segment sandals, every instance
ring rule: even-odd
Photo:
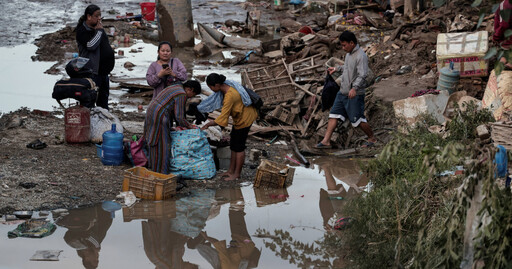
[[[370,148],[374,146],[376,142],[366,141],[360,146],[363,148]]]
[[[315,147],[315,148],[320,149],[329,149],[333,147],[330,145],[325,145],[320,142],[321,143],[318,143]]]
[[[35,140],[26,145],[27,148],[38,149],[43,149],[47,147],[47,144],[43,142],[38,139]]]

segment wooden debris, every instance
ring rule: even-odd
[[[327,70],[325,64],[327,60],[322,57],[324,56],[320,54],[316,54],[316,55],[293,62],[288,65],[288,69],[290,74],[295,80],[296,82],[307,81],[313,81],[324,78],[322,74]]]
[[[267,113],[266,119],[268,120],[272,119],[276,119],[288,125],[292,125],[294,120],[297,115],[293,113],[289,110],[285,108],[281,105],[278,105],[275,109],[268,114]]]
[[[366,20],[373,26],[379,29],[388,29],[392,28],[392,25],[383,18],[382,16],[375,12],[370,10],[365,9],[361,11]]]
[[[500,145],[504,146],[507,150],[512,150],[512,139],[511,141],[512,133],[512,121],[508,121],[510,122],[501,122],[491,123],[492,128],[491,137],[494,142],[494,145]]]
[[[284,60],[281,60],[279,63],[269,66],[252,69],[245,69],[241,71],[242,80],[242,84],[252,89],[259,94],[265,104],[275,104],[287,101],[295,97],[295,92],[298,88],[291,78],[286,67]]]
[[[122,78],[112,77],[111,76],[110,81],[114,83],[118,83],[121,88],[126,88],[132,90],[141,90],[143,91],[148,90],[152,91],[154,89],[146,83],[146,78]]]

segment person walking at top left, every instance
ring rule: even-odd
[[[104,108],[108,110],[109,84],[109,78],[108,76],[113,69],[115,63],[114,52],[109,43],[108,37],[102,26],[101,17],[101,9],[96,5],[89,5],[85,10],[84,14],[80,18],[75,30],[76,32],[76,39],[79,51],[79,56],[82,57],[87,58],[91,61],[93,69],[93,76],[92,78],[98,88],[98,97],[96,103],[97,106]]]

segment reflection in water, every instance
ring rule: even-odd
[[[258,207],[263,207],[269,205],[276,204],[281,202],[285,202],[289,196],[286,188],[279,188],[275,189],[271,188],[253,188],[256,200],[257,206]]]
[[[198,268],[197,265],[183,260],[183,256],[185,252],[185,245],[190,238],[177,232],[171,231],[171,220],[150,220],[142,222],[142,227],[144,247],[145,252],[150,261],[155,265],[157,269],[184,268]]]
[[[213,268],[256,268],[261,254],[252,241],[247,229],[244,217],[244,202],[241,190],[238,188],[229,190],[194,190],[187,196],[176,201],[176,217],[168,219],[150,218],[142,223],[144,249],[149,260],[158,268],[198,268],[199,265],[183,260],[186,245],[188,249],[196,250]],[[204,229],[207,220],[213,218],[218,215],[220,206],[226,203],[230,203],[229,214],[229,224],[231,232],[231,238],[228,245],[226,239],[220,240],[209,236]],[[151,204],[146,204],[146,211],[151,211]],[[134,219],[132,214],[129,220]]]
[[[236,268],[257,268],[261,252],[256,247],[249,234],[247,228],[245,221],[244,204],[244,200],[240,188],[235,189],[230,189],[218,190],[215,194],[217,206],[228,203],[230,204],[229,211],[229,223],[231,234],[231,239],[228,245],[226,239],[220,240],[210,237],[205,231],[201,232],[200,236],[189,243],[189,247],[193,249],[197,249],[201,256],[207,260],[213,268],[217,269]]]
[[[258,268],[293,268],[297,267],[340,268],[346,263],[340,232],[332,228],[333,220],[344,216],[344,205],[347,199],[362,192],[367,180],[361,173],[357,161],[344,160],[329,158],[318,158],[310,161],[314,164],[313,169],[303,168],[297,169],[293,185],[286,189],[270,189],[246,187],[220,190],[189,190],[189,194],[176,200],[154,201],[140,201],[128,208],[123,208],[123,218],[113,221],[107,212],[101,210],[101,205],[87,209],[70,210],[70,215],[56,220],[57,224],[69,230],[62,230],[65,242],[76,250],[86,268],[98,268],[100,244],[103,244],[101,265],[108,264],[119,253],[130,256],[123,262],[130,263],[134,257],[138,257],[133,267],[144,268],[149,263],[149,268]],[[135,242],[131,245],[121,245],[112,253],[110,247],[118,241],[119,228],[132,230],[134,226],[137,230],[129,235],[140,238],[141,243]],[[104,238],[111,225],[116,229],[109,238]],[[140,251],[139,244],[143,244],[144,252]],[[128,251],[137,251],[136,255]]]
[[[197,237],[205,226],[212,204],[215,190],[192,190],[188,196],[175,201],[168,201],[148,203],[144,204],[145,212],[155,212],[163,210],[154,210],[151,208],[166,208],[167,216],[174,212],[174,216],[165,218],[161,218],[161,214],[145,215],[138,215],[149,220],[142,222],[142,227],[144,247],[147,256],[152,263],[158,268],[198,268],[198,265],[183,260],[185,249],[187,242]],[[174,205],[174,210],[169,205]]]
[[[97,268],[99,263],[99,253],[101,249],[101,243],[105,237],[108,230],[112,223],[112,219],[110,213],[103,210],[100,205],[89,208],[71,210],[68,215],[62,217],[56,220],[56,224],[68,229],[64,236],[64,239],[67,244],[76,250],[78,255],[82,258],[82,262],[85,268]]]
[[[339,162],[336,158],[320,157],[313,160],[313,163],[319,167],[319,170],[324,172],[327,189],[321,188],[320,193],[319,205],[321,214],[322,215],[324,228],[327,230],[332,230],[332,224],[341,212],[346,199],[358,194],[361,192],[361,187],[366,186],[368,181],[366,175],[361,172],[358,163],[355,161],[347,161]],[[339,179],[339,184],[335,181]]]
[[[330,157],[320,157],[313,160],[314,168],[318,167],[319,173],[323,172],[325,177],[325,188],[320,188],[319,203],[319,208],[321,213],[324,229],[327,231],[322,238],[312,243],[305,243],[292,237],[288,231],[277,229],[272,233],[264,229],[257,229],[258,237],[266,238],[270,240],[264,242],[266,247],[284,260],[288,260],[291,264],[295,264],[301,268],[337,268],[344,267],[345,264],[343,247],[340,243],[339,233],[334,232],[332,223],[338,218],[342,217],[344,204],[348,198],[360,194],[363,189],[367,184],[368,180],[365,174],[361,172],[358,162],[353,160],[342,160]],[[314,227],[307,227],[315,229]]]

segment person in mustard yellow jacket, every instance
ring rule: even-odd
[[[220,116],[213,121],[210,121],[202,127],[203,131],[211,126],[219,125],[223,127],[227,127],[229,118],[231,116],[233,123],[230,142],[231,155],[229,171],[222,175],[226,181],[234,180],[240,177],[243,164],[245,160],[245,155],[246,143],[251,126],[258,116],[257,110],[251,105],[246,105],[243,101],[243,97],[240,92],[231,85],[226,84],[226,77],[215,73],[208,75],[206,81],[207,85],[212,91],[216,93],[220,92],[223,97],[221,112]],[[242,94],[247,95],[245,91]]]

